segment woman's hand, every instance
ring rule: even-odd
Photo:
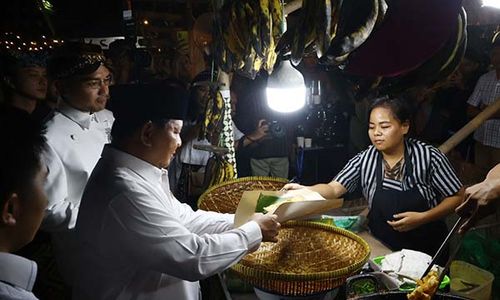
[[[282,189],[283,191],[294,190],[303,189],[307,187],[296,183],[289,183],[285,185]]]
[[[405,212],[397,214],[396,213],[393,217],[400,220],[391,221],[387,221],[388,224],[393,227],[393,229],[400,232],[404,232],[412,230],[422,225],[424,220],[425,213],[409,211],[410,212]]]

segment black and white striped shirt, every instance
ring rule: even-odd
[[[446,156],[435,147],[414,139],[405,139],[405,146],[408,152],[408,156],[413,166],[412,174],[413,180],[409,177],[403,169],[404,176],[401,182],[383,177],[383,172],[381,178],[384,178],[383,189],[393,189],[405,191],[415,187],[415,179],[419,191],[424,198],[428,201],[429,208],[436,206],[442,199],[456,194],[460,189],[462,185],[449,161]],[[361,184],[363,195],[368,201],[370,206],[376,190],[376,171],[377,161],[381,155],[373,145],[361,152],[351,159],[333,180],[339,182],[351,193]],[[405,167],[408,165],[405,160]]]

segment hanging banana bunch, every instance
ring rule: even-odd
[[[207,171],[214,175],[211,178],[208,186],[210,187],[221,183],[230,180],[235,179],[236,175],[235,170],[233,165],[220,157],[215,157],[215,161],[213,161],[213,165],[207,165]]]
[[[222,131],[222,125],[225,107],[224,104],[224,100],[218,87],[211,86],[205,110],[204,117],[201,129],[199,138],[201,139],[205,138],[213,145],[217,145],[219,142],[219,138]]]
[[[386,6],[384,0],[364,0],[362,1],[344,1],[340,11],[340,22],[338,25],[338,32],[331,44],[328,53],[328,59],[334,63],[339,64],[345,61],[351,52],[352,52],[367,40],[375,27],[376,22],[381,22],[378,12]],[[384,14],[386,12],[381,10],[380,14]]]
[[[254,79],[257,73],[262,69],[266,70],[270,75],[272,71],[277,58],[276,49],[276,45],[284,32],[285,24],[285,19],[283,13],[283,5],[280,0],[239,0],[237,1],[227,1],[216,13],[215,27],[213,32],[215,33],[214,44],[215,61],[220,68],[227,73],[236,72],[246,77]]]
[[[218,154],[216,153],[207,166],[207,171],[209,171],[211,175],[209,186],[215,185],[226,181],[234,179],[237,177],[236,162],[234,144],[233,126],[232,125],[230,99],[230,95],[228,90],[218,91],[218,92],[223,102],[224,109],[221,116],[222,123],[218,124],[221,128],[218,141],[211,141],[211,143],[230,150],[224,155]]]
[[[301,61],[304,54],[305,48],[315,41],[316,35],[315,29],[316,25],[317,7],[320,7],[315,0],[304,0],[302,4],[301,17],[300,16],[299,26],[295,26],[295,33],[291,49],[291,60],[294,65],[298,65]]]
[[[328,64],[338,65],[345,61],[350,54],[363,44],[377,26],[383,21],[387,8],[386,0],[358,0],[354,1],[342,0],[303,0],[296,25],[285,32],[276,47],[277,52],[281,55],[286,55],[290,54],[292,63],[298,66],[307,50],[313,48],[321,62]]]

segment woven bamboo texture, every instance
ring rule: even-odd
[[[221,183],[206,190],[200,197],[198,201],[198,206],[200,209],[222,213],[235,213],[242,195],[244,191],[261,190],[273,191],[281,189],[287,182],[287,180],[283,178],[269,177],[259,177],[256,176],[252,177],[245,177]]]
[[[287,296],[299,296],[315,294],[331,290],[345,283],[346,278],[357,273],[368,259],[370,251],[368,244],[358,236],[348,231],[328,225],[318,223],[299,221],[292,221],[282,224],[277,243],[262,243],[257,251],[246,256],[237,264],[233,266],[231,270],[245,281],[263,290]],[[244,191],[259,190],[280,190],[287,181],[281,178],[261,177],[245,177],[226,182],[212,187],[200,196],[198,203],[200,209],[225,213],[234,213]]]
[[[344,284],[347,277],[357,273],[368,259],[370,252],[368,244],[362,239],[349,231],[323,224],[308,222],[293,221],[283,224],[279,234],[277,243],[262,243],[257,251],[246,256],[236,265],[231,268],[239,277],[260,289],[287,296],[298,296],[309,295],[328,291]]]

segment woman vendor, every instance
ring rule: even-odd
[[[348,192],[353,192],[360,184],[364,197],[368,199],[369,207],[368,219],[370,232],[393,250],[399,250],[403,248],[421,251],[433,256],[445,238],[448,231],[444,219],[449,214],[460,204],[463,196],[462,185],[445,155],[436,148],[417,140],[405,137],[409,130],[410,122],[410,111],[401,99],[379,98],[371,105],[369,113],[369,135],[372,145],[351,159],[335,178],[329,184],[318,184],[307,188],[317,192],[327,199],[337,198]],[[297,184],[287,184],[285,189],[297,189],[305,187]]]

